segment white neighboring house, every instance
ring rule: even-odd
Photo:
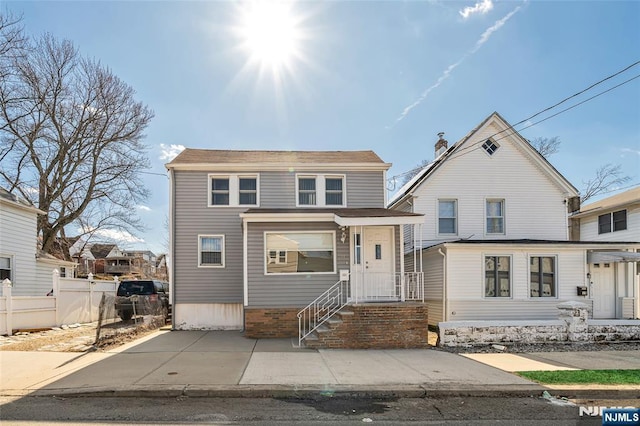
[[[445,321],[556,319],[558,314],[557,305],[570,299],[591,305],[594,318],[638,318],[638,312],[628,308],[639,295],[635,263],[622,259],[614,265],[619,272],[617,282],[599,284],[594,279],[588,259],[596,252],[637,250],[640,246],[610,241],[570,241],[568,212],[575,211],[579,204],[579,191],[565,178],[497,113],[493,113],[462,139],[450,147],[441,133],[436,145],[435,160],[423,168],[390,199],[389,208],[426,215],[421,235],[414,239],[406,228],[404,242],[422,241],[421,256],[406,255],[405,268],[413,268],[413,262],[421,262],[425,277],[425,297],[428,305],[430,326]],[[412,247],[405,246],[405,253],[411,253]]]
[[[45,212],[36,208],[25,200],[20,199],[6,190],[0,188],[0,282],[7,278],[13,283],[12,296],[44,296],[52,289],[52,273],[54,269],[68,268],[68,273],[72,273],[75,263],[63,261],[48,255],[41,255],[37,250],[37,214],[46,214]]]
[[[625,273],[624,262],[640,261],[640,256],[637,247],[640,242],[640,186],[600,200],[581,207],[580,211],[572,215],[571,220],[579,222],[580,240],[587,241],[624,241],[629,242],[629,247],[636,247],[636,254],[628,251],[594,253],[589,256],[591,278],[595,285],[601,282],[614,283],[613,297],[618,293],[625,294],[624,289],[615,289],[628,283],[624,278]],[[640,309],[640,298],[637,293],[640,280],[640,270],[636,270],[635,280],[636,296],[634,302],[628,301],[626,305],[633,303],[636,316]]]

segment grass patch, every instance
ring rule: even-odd
[[[532,371],[518,372],[517,374],[527,379],[535,381],[544,384],[592,384],[615,385],[636,385],[640,384],[640,370],[571,370],[549,371]]]

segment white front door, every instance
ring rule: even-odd
[[[351,281],[352,285],[352,299],[359,301],[381,301],[396,300],[400,297],[399,290],[396,290],[394,268],[395,263],[394,252],[394,228],[389,226],[371,226],[369,227],[355,227],[352,237],[353,245],[353,252]]]
[[[591,265],[591,277],[592,284],[591,288],[593,303],[593,318],[598,319],[610,319],[616,317],[615,276],[615,263],[599,263]]]

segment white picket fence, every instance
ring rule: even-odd
[[[118,281],[107,281],[88,279],[80,279],[60,278],[58,270],[54,270],[52,276],[52,296],[12,296],[12,289],[10,281],[6,280],[2,283],[2,295],[0,299],[0,335],[12,335],[15,330],[36,329],[55,327],[78,323],[90,323],[98,320],[99,310],[99,304],[103,293],[115,295]]]

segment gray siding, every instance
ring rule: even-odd
[[[340,231],[334,223],[248,223],[248,286],[249,306],[256,307],[279,307],[290,306],[301,307],[305,306],[338,281],[340,269],[349,269],[349,242],[348,238],[343,244],[339,239]],[[265,274],[264,232],[312,231],[325,230],[336,231],[337,269],[336,274],[315,274],[269,275]]]
[[[174,217],[175,235],[174,239],[175,261],[174,303],[243,303],[242,225],[239,214],[247,208],[207,208],[208,194],[208,177],[206,172],[189,172],[175,171],[175,206]],[[198,268],[198,235],[209,235],[207,234],[225,235],[225,268]]]
[[[239,214],[246,211],[248,207],[208,207],[208,171],[180,171],[174,172],[174,258],[174,303],[243,303],[243,255],[242,224]],[[279,276],[275,279],[282,281],[283,289],[271,288],[267,291],[250,292],[251,304],[264,299],[264,306],[292,304],[296,306],[308,303],[337,280],[338,274],[332,275],[312,276],[299,291],[290,292],[291,278]],[[342,172],[346,177],[347,206],[356,208],[371,207],[384,207],[384,173],[380,171]],[[260,208],[294,208],[296,204],[295,182],[296,172],[259,172],[259,184]],[[225,268],[198,268],[198,235],[225,235]],[[259,245],[259,251],[251,251],[253,257],[250,262],[250,276],[255,279],[251,272],[256,268],[263,279],[263,247],[261,230],[260,241],[252,241]],[[272,229],[283,230],[291,229],[310,230],[337,229],[335,224],[316,224],[302,223],[291,227],[276,223]],[[342,268],[348,268],[348,242],[344,245],[338,241],[338,251],[345,259]],[[329,174],[333,172],[317,171],[304,171],[305,174]],[[237,173],[232,170],[224,171],[216,170],[216,174]],[[296,276],[294,280],[299,283],[301,276]],[[277,294],[285,289],[283,297]],[[399,236],[396,229],[396,241]]]

